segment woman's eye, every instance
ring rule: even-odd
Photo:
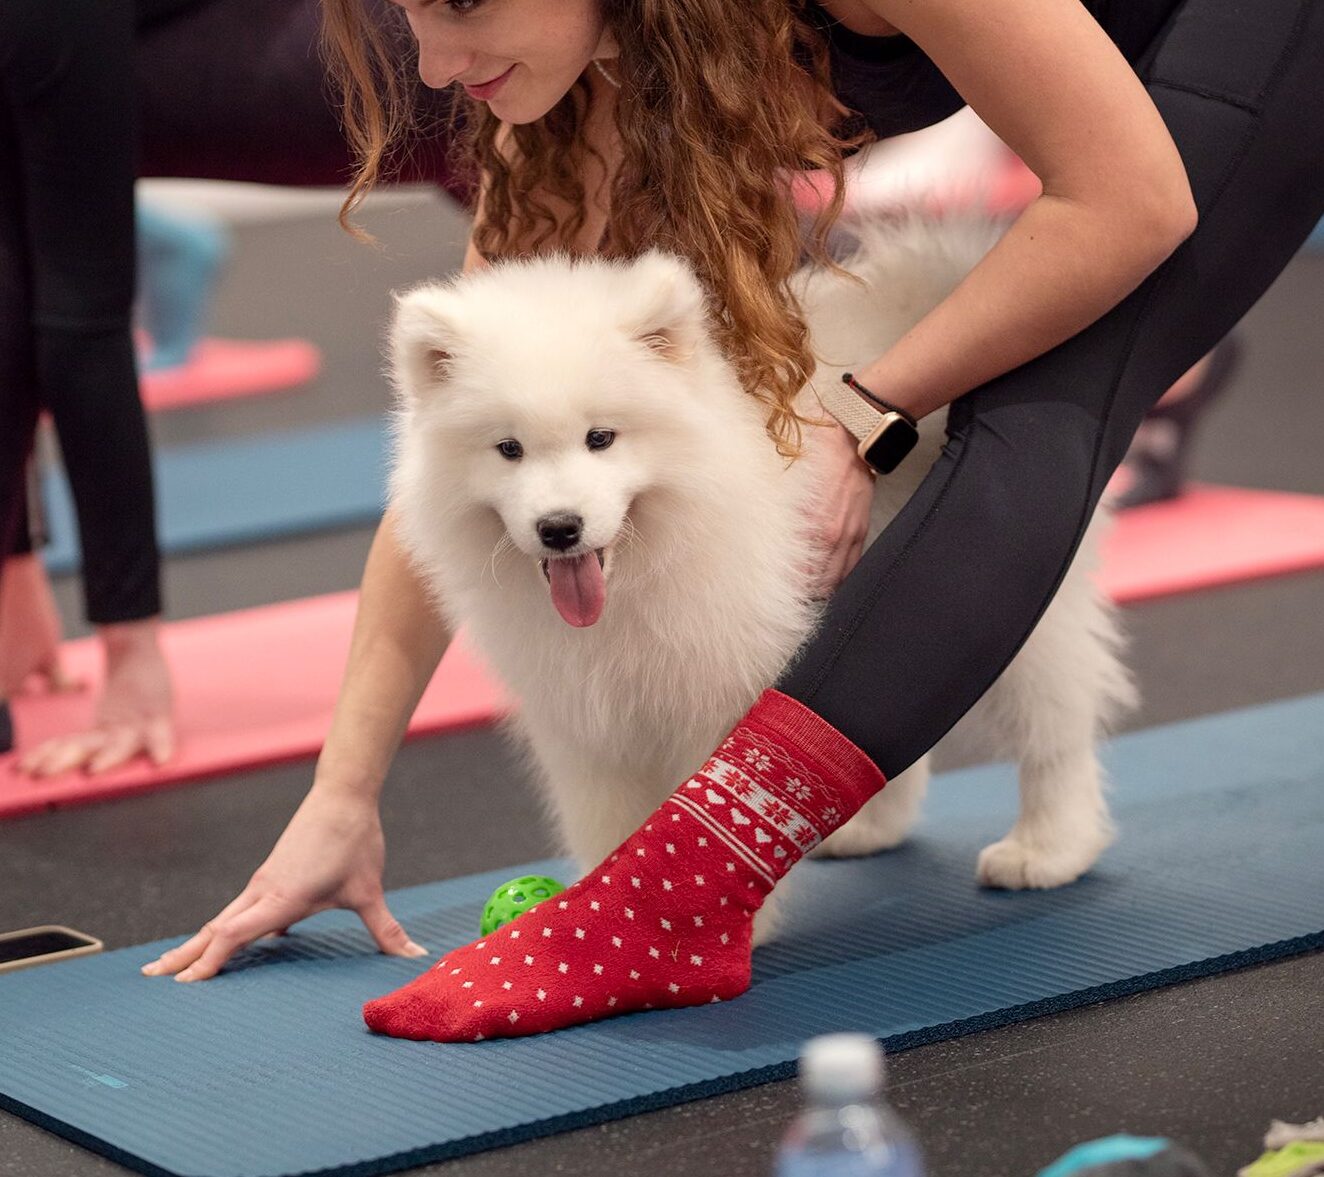
[[[523,446],[516,439],[504,439],[497,444],[496,448],[503,457],[510,460],[516,460],[523,456]]]
[[[483,0],[446,0],[446,6],[452,11],[458,14],[466,14],[471,12],[482,5]]]
[[[604,449],[611,445],[615,437],[614,430],[596,429],[588,432],[586,439],[587,447],[591,450],[597,450]]]

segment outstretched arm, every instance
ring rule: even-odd
[[[1183,162],[1157,109],[1129,63],[1082,5],[1054,0],[1009,0],[992,6],[976,0],[864,0],[867,7],[918,43],[989,126],[1041,179],[1043,191],[967,278],[888,352],[854,373],[862,383],[921,416],[1050,350],[1107,313],[1152,273],[1195,228],[1196,212]]]
[[[179,981],[212,978],[235,951],[265,935],[276,933],[321,910],[342,906],[358,913],[384,953],[420,956],[425,950],[413,943],[386,907],[382,885],[385,850],[377,807],[381,788],[410,716],[451,638],[396,541],[389,511],[381,522],[366,565],[347,666],[332,721],[311,788],[272,851],[240,894],[192,938],[143,968],[147,975],[175,974]]]

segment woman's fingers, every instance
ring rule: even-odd
[[[47,777],[61,774],[84,764],[100,750],[105,740],[104,732],[92,731],[69,736],[57,737],[42,743],[19,761],[21,770],[35,777]]]
[[[212,938],[196,961],[176,975],[176,981],[187,982],[209,979],[214,976],[235,952],[272,932],[285,929],[292,921],[288,901],[269,896],[260,900],[247,910],[238,915],[214,925]],[[296,919],[327,909],[328,904],[322,903],[297,912]]]
[[[234,953],[266,935],[287,926],[291,918],[284,903],[271,897],[257,901],[245,910],[226,918],[218,917],[184,945],[163,955],[159,961],[145,967],[143,971],[148,975],[174,974],[177,981],[186,982],[208,979],[216,975]]]
[[[123,765],[143,749],[144,737],[138,725],[118,725],[106,731],[103,745],[86,761],[86,771],[92,774],[98,774]]]
[[[183,944],[162,954],[158,959],[143,966],[140,971],[147,976],[167,975],[177,973],[194,963],[210,942],[213,936],[212,925],[208,924]]]
[[[386,908],[381,888],[383,850],[381,829],[375,800],[327,796],[314,789],[309,793],[266,860],[252,876],[241,894],[191,938],[142,968],[148,976],[171,974],[183,982],[213,977],[237,950],[267,936],[284,934],[291,925],[329,907],[344,907],[359,913],[384,951],[413,956],[423,951],[406,937]]]
[[[862,550],[862,544],[857,541],[852,541],[846,536],[842,536],[834,545],[825,562],[820,575],[818,593],[821,599],[829,597],[843,579],[858,557],[858,551]]]
[[[184,943],[163,953],[158,959],[143,966],[141,970],[145,975],[153,976],[176,973],[194,963],[210,943],[217,925],[223,926],[257,904],[258,899],[247,888],[196,934]]]
[[[174,726],[170,718],[157,718],[122,724],[49,739],[20,758],[19,765],[21,771],[35,777],[53,776],[81,768],[94,775],[120,767],[139,754],[144,754],[158,767],[173,758],[175,747]]]
[[[865,547],[865,539],[861,537],[852,544],[848,550],[844,560],[840,579],[844,579],[861,560]]]
[[[264,918],[263,904],[259,904],[241,915],[214,927],[211,938],[195,961],[175,974],[176,981],[185,982],[208,979],[214,976],[237,950],[258,939],[271,929],[270,918]]]
[[[379,893],[374,899],[355,909],[381,951],[385,954],[414,957],[428,955],[428,950],[412,941],[402,927],[389,912],[383,895]]]

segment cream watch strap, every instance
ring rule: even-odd
[[[884,414],[878,411],[845,384],[834,380],[822,388],[815,389],[824,408],[859,441],[866,439],[876,430]]]

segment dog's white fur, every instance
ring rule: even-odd
[[[391,337],[394,376],[400,393],[392,499],[402,541],[449,622],[465,634],[519,701],[515,723],[531,749],[565,846],[585,871],[605,857],[699,766],[789,660],[816,623],[807,574],[816,554],[805,531],[806,500],[817,488],[814,451],[788,468],[764,433],[764,409],[743,391],[708,333],[704,295],[691,270],[675,258],[653,252],[631,263],[554,259],[503,265],[409,292],[399,300]],[[1007,836],[982,851],[976,873],[984,885],[1011,888],[1060,886],[1086,872],[1112,837],[1095,745],[1106,725],[1133,700],[1114,617],[1089,577],[1097,542],[1093,527],[1057,596],[1022,651],[961,725],[975,731],[991,754],[1014,757],[1020,764],[1021,815]],[[872,231],[849,267],[864,285],[818,270],[802,274],[799,289],[824,381],[882,352],[948,292],[992,242],[991,227],[911,224]],[[596,625],[576,629],[557,615],[542,570],[538,520],[565,511],[583,516],[583,539],[573,552],[605,548],[606,606]],[[928,775],[927,758],[896,778],[816,852],[842,856],[874,853],[902,842],[917,816]],[[941,449],[942,423],[937,413],[924,422],[921,448],[875,486],[874,533],[901,508]],[[756,922],[756,940],[770,936],[777,916],[770,900]],[[609,448],[590,450],[585,437],[594,428],[616,431]],[[495,447],[507,437],[521,442],[524,456],[509,461]]]

